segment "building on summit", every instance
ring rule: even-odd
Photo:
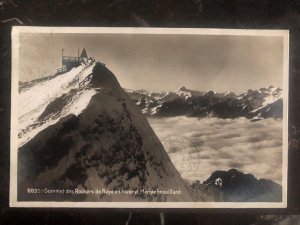
[[[80,55],[79,54],[79,48],[78,51],[78,55],[77,57],[71,56],[65,56],[64,53],[64,49],[62,49],[62,67],[58,69],[57,70],[57,74],[61,74],[69,71],[73,68],[78,66],[82,63],[87,61],[88,60],[88,56],[85,48],[84,47]]]

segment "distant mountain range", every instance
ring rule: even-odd
[[[239,94],[232,92],[218,93],[214,91],[205,92],[196,90],[192,90],[185,87],[181,87],[175,92],[163,92],[157,93],[144,90],[136,90],[136,91],[125,89],[125,90],[146,116],[161,116],[165,117],[172,116],[210,117],[227,118],[245,117],[254,120],[258,120],[266,118],[281,118],[282,116],[283,101],[282,96],[282,89],[269,86],[269,87],[256,90],[248,90],[247,92]]]

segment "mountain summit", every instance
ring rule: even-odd
[[[114,74],[101,63],[97,63],[91,59],[66,73],[22,84],[19,91],[19,138],[18,161],[18,201],[41,201],[45,200],[58,201],[193,201],[190,192],[169,158],[161,143],[148,123],[144,115],[119,84]],[[95,190],[104,190],[111,191],[119,191],[127,194],[95,194]],[[28,193],[28,188],[35,188],[41,192],[33,194]],[[75,193],[68,194],[59,192],[65,190],[75,191]],[[156,191],[156,194],[146,194],[147,190]],[[138,191],[133,194],[128,194],[131,191]],[[166,194],[161,194],[160,190]]]

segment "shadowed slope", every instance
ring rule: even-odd
[[[19,165],[18,194],[19,200],[53,200],[80,201],[84,200],[93,201],[192,201],[191,196],[179,174],[171,162],[162,145],[139,109],[123,90],[115,77],[103,64],[98,63],[94,66],[91,80],[87,87],[96,90],[86,108],[77,116],[71,114],[61,119],[55,124],[48,127],[42,131],[26,144],[19,149]],[[33,195],[26,194],[26,190],[31,187],[39,188],[80,190],[78,192],[90,194],[63,194],[59,193],[51,194],[42,193]],[[112,195],[91,193],[97,189],[101,190],[103,188],[110,190],[141,190],[138,194],[116,194]],[[146,195],[142,190],[152,190],[173,190],[180,191],[180,194],[164,195],[158,194]],[[57,107],[51,106],[57,110]]]

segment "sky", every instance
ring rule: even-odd
[[[19,81],[27,81],[54,74],[57,68],[61,67],[61,49],[64,49],[64,55],[77,56],[78,49],[86,48],[88,56],[93,56],[96,60],[106,64],[107,68],[115,74],[122,87],[132,89],[145,89],[151,91],[175,91],[182,86],[192,89],[205,91],[214,90],[219,92],[228,91],[242,92],[251,89],[255,89],[272,85],[276,87],[282,87],[283,65],[283,38],[271,36],[245,36],[211,35],[157,34],[59,34],[51,33],[45,34],[33,33],[21,33],[20,37],[19,70]]]

